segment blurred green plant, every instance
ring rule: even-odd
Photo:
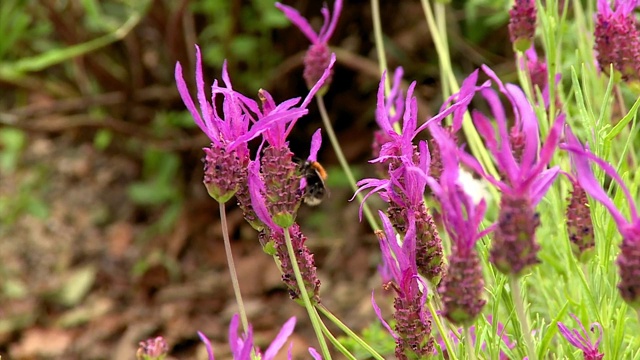
[[[223,61],[227,58],[232,81],[240,83],[240,88],[245,87],[251,90],[256,90],[264,85],[264,79],[269,78],[270,73],[283,59],[278,53],[273,51],[273,43],[271,34],[274,29],[290,26],[289,22],[283,14],[273,6],[274,0],[251,0],[251,6],[241,5],[238,1],[228,0],[220,1],[206,1],[194,2],[191,7],[195,14],[205,15],[207,25],[200,32],[198,41],[202,48],[204,61],[214,67],[220,67]],[[235,71],[236,67],[243,71]]]
[[[395,351],[395,342],[392,337],[389,336],[389,332],[383,327],[379,321],[375,321],[361,331],[361,338],[373,347],[378,353],[386,358],[393,358]],[[346,347],[357,359],[366,359],[370,357],[369,352],[365,351],[356,341],[349,337],[345,336],[339,338],[340,343]],[[389,325],[393,328],[394,325],[392,321]]]

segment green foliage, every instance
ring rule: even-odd
[[[362,330],[361,338],[370,345],[381,355],[385,358],[389,358],[393,357],[395,350],[395,341],[389,335],[388,331],[383,327],[379,321],[374,321],[369,326]],[[356,341],[349,337],[344,336],[338,339],[345,348],[358,359],[364,359],[369,358],[369,353],[363,349]],[[393,327],[393,322],[389,325]]]
[[[2,128],[0,131],[0,172],[7,173],[13,172],[16,168],[21,154],[26,142],[26,136],[24,132],[18,129],[12,128]]]
[[[220,68],[223,61],[227,58],[231,70],[238,65],[242,67],[243,71],[230,71],[232,80],[237,88],[255,91],[264,85],[264,81],[268,78],[271,72],[282,60],[278,53],[274,52],[270,33],[275,29],[291,26],[289,20],[277,9],[273,6],[274,2],[269,0],[252,0],[252,6],[240,6],[234,0],[222,0],[220,1],[208,1],[194,2],[191,7],[194,12],[205,16],[207,25],[199,35],[198,41],[202,48],[204,61],[209,65]]]

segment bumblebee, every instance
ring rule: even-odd
[[[301,163],[300,168],[301,175],[306,179],[306,186],[303,198],[304,203],[310,206],[316,206],[320,204],[328,192],[324,181],[328,176],[326,171],[320,163],[316,161],[306,161]]]

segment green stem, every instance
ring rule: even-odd
[[[438,314],[436,309],[435,309],[431,300],[426,301],[429,311],[431,312],[432,318],[436,324],[436,326],[441,335],[442,339],[445,344],[446,349],[449,356],[449,359],[453,360],[457,360],[455,353],[449,339],[450,334],[446,328],[445,328],[440,320],[440,316]]]
[[[471,336],[470,330],[468,326],[465,326],[464,329],[465,347],[467,354],[467,358],[470,360],[475,360],[476,358],[475,354],[475,350]]]
[[[329,330],[326,325],[322,322],[320,322],[324,334],[337,349],[339,351],[346,357],[349,359],[356,360],[355,356],[348,351],[335,337]],[[317,312],[316,310],[316,315],[318,315]]]
[[[230,274],[234,293],[238,307],[238,309],[242,324],[245,334],[248,330],[248,321],[241,293],[238,279],[230,244],[226,215],[225,203],[220,202],[219,207],[222,229],[222,233],[226,256]]]
[[[354,192],[357,191],[356,181],[341,148],[330,121],[322,96],[316,94],[316,99],[323,123],[326,131],[339,162],[348,179],[349,182]],[[380,228],[371,210],[366,202],[363,203],[363,195],[360,192],[356,197],[359,202],[362,203],[363,210],[365,217],[373,230],[378,230]]]
[[[509,281],[513,300],[516,311],[517,318],[518,318],[524,338],[528,357],[529,360],[537,360],[533,339],[528,321],[527,315],[525,311],[523,299],[520,292],[520,284],[518,278],[513,275],[509,277]]]
[[[374,32],[374,37],[376,48],[380,73],[381,75],[387,68],[387,64],[386,57],[384,49],[384,45],[382,32],[382,28],[380,18],[380,13],[379,0],[371,0],[373,28]],[[387,96],[390,92],[390,86],[389,81],[385,81],[385,93]],[[389,79],[389,75],[387,74],[386,78]]]
[[[384,358],[377,352],[366,342],[363,340],[348,327],[343,323],[340,320],[321,304],[317,304],[315,309],[317,309],[346,334],[355,341],[367,351],[368,351],[373,358],[380,360],[384,360]]]
[[[323,358],[323,359],[330,360],[331,356],[325,339],[323,335],[319,317],[310,301],[297,261],[288,228],[283,228],[286,245],[296,280],[303,301],[319,343]]]

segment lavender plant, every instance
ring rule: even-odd
[[[639,100],[615,127],[609,111],[612,89],[603,90],[607,74],[632,83],[638,76],[638,31],[633,12],[638,2],[626,0],[597,1],[597,13],[587,21],[576,14],[576,22],[585,21],[593,31],[595,42],[582,46],[579,58],[564,57],[553,44],[562,40],[561,32],[572,26],[566,10],[555,1],[542,3],[526,0],[514,0],[508,31],[517,54],[513,67],[526,74],[520,85],[506,83],[485,64],[465,77],[459,88],[450,63],[445,27],[448,4],[421,2],[441,61],[443,81],[450,90],[435,116],[420,118],[417,111],[416,82],[412,82],[404,93],[401,87],[402,68],[397,69],[389,86],[384,70],[378,87],[375,119],[378,126],[372,148],[378,177],[351,181],[360,205],[380,243],[382,287],[393,292],[393,315],[388,316],[379,302],[373,301],[373,310],[389,334],[397,359],[462,358],[575,358],[561,337],[583,352],[584,359],[618,358],[640,359],[640,340],[634,337],[640,330],[640,230],[634,195],[638,188],[637,143],[631,138],[620,146],[615,136],[638,134],[628,123],[636,116]],[[331,14],[326,6],[321,9],[324,25],[318,33],[292,6],[276,5],[312,42],[304,58],[304,79],[311,90],[302,103],[293,98],[278,105],[266,90],[259,90],[260,105],[234,90],[223,65],[223,87],[213,82],[211,103],[205,98],[204,81],[197,48],[196,85],[199,111],[189,95],[179,63],[175,70],[178,89],[194,120],[212,141],[205,151],[205,184],[211,196],[222,204],[236,195],[248,221],[258,231],[261,244],[276,259],[291,298],[307,308],[322,354],[309,350],[314,359],[333,357],[327,339],[344,358],[354,359],[353,351],[340,344],[317,313],[321,312],[375,359],[384,358],[329,311],[321,301],[320,286],[315,261],[297,214],[305,187],[287,143],[288,135],[315,95],[328,135],[346,173],[350,173],[320,96],[328,89],[335,61],[328,44],[336,29],[343,3],[337,0]],[[246,323],[243,335],[237,338],[238,316],[231,323],[233,358],[272,358],[272,351],[261,355],[252,344],[251,328]],[[582,333],[564,326],[570,312],[595,321],[600,337],[593,344],[577,317]],[[568,127],[589,128],[594,146],[610,159],[603,160],[584,148]],[[484,181],[491,196],[479,196],[462,183],[465,170],[470,170]],[[372,217],[366,200],[375,193],[388,205],[376,220]],[[604,190],[602,174],[592,172],[590,163],[595,163],[619,186]],[[565,71],[573,65],[571,93],[563,90],[560,71]],[[249,158],[247,141],[261,136],[262,142],[254,159]],[[319,130],[312,138],[309,159],[316,159],[321,140]],[[272,346],[280,348],[293,328],[288,324]],[[570,180],[571,190],[556,179],[561,172]],[[608,162],[617,157],[623,177]],[[215,97],[223,97],[223,113],[217,111]],[[596,58],[603,73],[582,64],[593,64]],[[619,251],[613,228],[615,224],[621,236]],[[617,100],[621,111],[625,102],[621,94]],[[590,199],[603,204],[610,217],[599,207]],[[431,141],[420,140],[429,129]],[[564,152],[556,152],[564,137]],[[203,336],[211,360],[214,354]],[[609,74],[607,63],[620,75]],[[543,34],[541,48],[535,31]],[[639,314],[637,319],[628,315],[634,310]],[[606,94],[599,99],[589,94]],[[579,0],[570,2],[579,9]]]

